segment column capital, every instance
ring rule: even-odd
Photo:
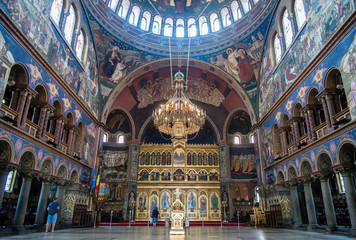
[[[36,175],[32,172],[19,172],[20,176],[21,176],[26,180],[32,180],[35,176]]]
[[[308,185],[315,180],[310,176],[310,177],[303,176],[305,177],[301,177],[297,180],[300,182],[304,185]]]

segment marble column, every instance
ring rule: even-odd
[[[23,125],[24,127],[26,122],[29,109],[32,97],[32,94],[28,94],[25,105],[22,118],[20,126],[21,125],[23,128]]]
[[[49,122],[49,117],[51,113],[51,111],[49,110],[47,110],[45,117],[43,128],[43,131],[41,133],[41,138],[44,138],[47,131],[47,126]]]
[[[18,97],[19,93],[19,90],[13,90],[12,95],[12,96],[9,106],[10,108],[16,111],[17,109],[18,103],[17,105],[19,98],[18,100],[19,95]]]
[[[337,223],[334,206],[331,193],[329,182],[329,176],[322,176],[320,178],[322,193],[323,201],[325,212],[327,223],[328,231],[333,231],[337,230]]]
[[[294,228],[297,228],[301,226],[302,224],[302,219],[301,215],[300,206],[298,195],[297,186],[298,185],[294,184],[290,186],[290,191],[292,210],[293,214]]]
[[[299,123],[298,121],[293,121],[293,125],[295,133],[295,138],[296,138],[295,142],[297,146],[298,145],[300,144],[299,138],[300,140],[300,136]]]
[[[335,119],[334,118],[335,112],[333,100],[333,95],[329,94],[327,94],[326,97],[326,102],[328,110],[331,127],[335,123]]]
[[[68,143],[67,154],[72,155],[73,155],[72,152],[72,142],[74,133],[74,129],[70,128],[72,129],[67,130],[69,131],[67,142]]]
[[[45,131],[44,126],[44,122],[46,117],[47,109],[48,108],[42,107],[40,110],[39,120],[38,123],[39,129],[36,136],[38,137],[38,138],[42,136],[42,131]]]
[[[65,122],[63,120],[60,125],[58,140],[57,149],[60,149],[61,148],[61,144],[63,135],[64,126]]]
[[[288,144],[287,135],[287,131],[285,130],[283,131],[282,132],[282,136],[284,144],[284,155],[288,155],[288,146],[287,148]]]
[[[307,130],[308,137],[309,141],[312,141],[312,136],[310,127],[309,120],[307,112],[304,112],[305,122]]]
[[[3,199],[4,195],[6,180],[7,180],[7,176],[9,172],[10,171],[4,170],[0,170],[0,204],[2,204]]]
[[[35,225],[43,225],[44,223],[44,219],[45,217],[49,194],[50,182],[46,180],[43,180],[39,199],[37,209],[35,223]]]
[[[16,118],[17,126],[20,126],[23,114],[25,104],[28,93],[27,91],[22,91],[21,90],[20,95],[17,106],[16,111],[18,114]]]
[[[342,174],[345,188],[345,192],[348,210],[351,223],[351,232],[352,236],[356,236],[356,199],[355,186],[351,178],[351,172],[349,171],[344,171],[340,173]]]
[[[74,154],[74,149],[75,143],[77,136],[77,131],[74,131],[73,133],[72,140],[70,144],[70,151],[72,154],[73,156]]]
[[[55,139],[55,144],[57,144],[58,145],[60,141],[60,135],[62,124],[62,119],[56,119],[55,134],[54,133]]]
[[[332,127],[331,125],[329,113],[325,98],[323,97],[322,96],[321,101],[324,113],[327,126],[327,128],[331,128]]]
[[[303,183],[304,189],[306,206],[308,219],[309,225],[308,224],[308,229],[309,231],[313,229],[317,226],[317,222],[316,213],[315,207],[314,200],[311,187],[311,182],[309,181],[304,181]]]
[[[311,139],[314,140],[316,139],[316,136],[314,130],[315,126],[315,122],[313,111],[312,109],[307,109],[307,113],[309,121],[310,132],[311,134]]]
[[[16,210],[14,217],[13,224],[13,230],[16,231],[22,232],[25,230],[24,225],[25,216],[27,208],[29,198],[30,190],[31,190],[32,176],[26,175],[24,175],[20,192],[18,199]]]
[[[57,184],[56,198],[58,199],[59,209],[57,216],[57,223],[59,223],[61,218],[61,215],[63,207],[65,192],[65,188],[64,184]]]

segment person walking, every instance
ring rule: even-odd
[[[54,197],[53,202],[50,203],[47,209],[48,213],[46,228],[46,232],[48,232],[50,230],[51,224],[52,222],[52,232],[54,232],[56,222],[57,218],[57,213],[59,209],[59,205],[57,201],[59,199],[55,198]]]
[[[155,225],[159,222],[158,221],[159,212],[156,206],[155,208],[152,212],[152,220],[153,226],[157,226]]]

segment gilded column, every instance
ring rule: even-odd
[[[21,127],[25,126],[26,121],[30,105],[31,101],[33,95],[32,94],[28,94],[26,101],[26,105],[25,105],[23,113],[21,122],[20,126],[23,126]]]
[[[17,126],[20,126],[24,110],[24,108],[26,100],[28,93],[27,91],[22,91],[21,90],[20,95],[17,106],[16,111],[18,114],[16,118]]]

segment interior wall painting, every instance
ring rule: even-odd
[[[239,133],[244,134],[244,135],[249,133],[252,126],[249,114],[246,111],[242,110],[238,110],[234,115],[231,120],[230,123],[228,130],[228,134],[233,135],[231,134]]]
[[[110,133],[109,138],[109,142],[116,142],[116,138],[118,133],[124,135],[126,139],[130,139],[131,134],[130,125],[129,121],[126,115],[123,111],[116,109],[109,113],[106,124],[107,128],[107,129]]]
[[[217,107],[225,100],[225,97],[221,91],[223,90],[220,86],[224,85],[219,80],[207,81],[201,78],[188,81],[188,85],[187,89],[184,94],[190,99],[202,102]],[[171,86],[171,82],[170,78],[159,78],[153,81],[146,79],[142,79],[139,84],[141,88],[137,91],[137,98],[139,102],[138,108],[143,108],[155,102],[159,102],[163,100],[169,100],[173,96],[174,92]]]
[[[117,181],[122,180],[126,178],[127,170],[128,155],[128,151],[113,151],[105,150],[104,153],[104,158],[102,167],[102,171],[101,180],[104,181]]]
[[[276,69],[273,68],[272,63],[271,49],[268,40],[265,46],[260,73],[259,102],[259,117],[262,118],[267,113],[299,75],[332,37],[336,31],[340,28],[351,15],[355,9],[354,1],[347,0],[343,1],[335,0],[331,1],[325,0],[320,1],[305,1],[305,8],[307,15],[307,23],[285,57]],[[270,40],[271,31],[266,38]],[[272,25],[277,21],[274,19]]]
[[[230,147],[230,161],[231,177],[232,179],[251,178],[255,178],[256,176],[256,162],[255,158],[254,147]]]
[[[52,67],[62,78],[73,91],[97,118],[99,114],[99,92],[96,57],[94,49],[93,41],[90,34],[88,34],[88,49],[86,62],[81,62],[73,55],[74,51],[69,49],[50,19],[49,13],[50,13],[51,0],[22,0],[14,1],[0,0],[0,6],[27,38],[37,50],[46,60]],[[78,4],[84,24],[90,29],[84,9]]]

